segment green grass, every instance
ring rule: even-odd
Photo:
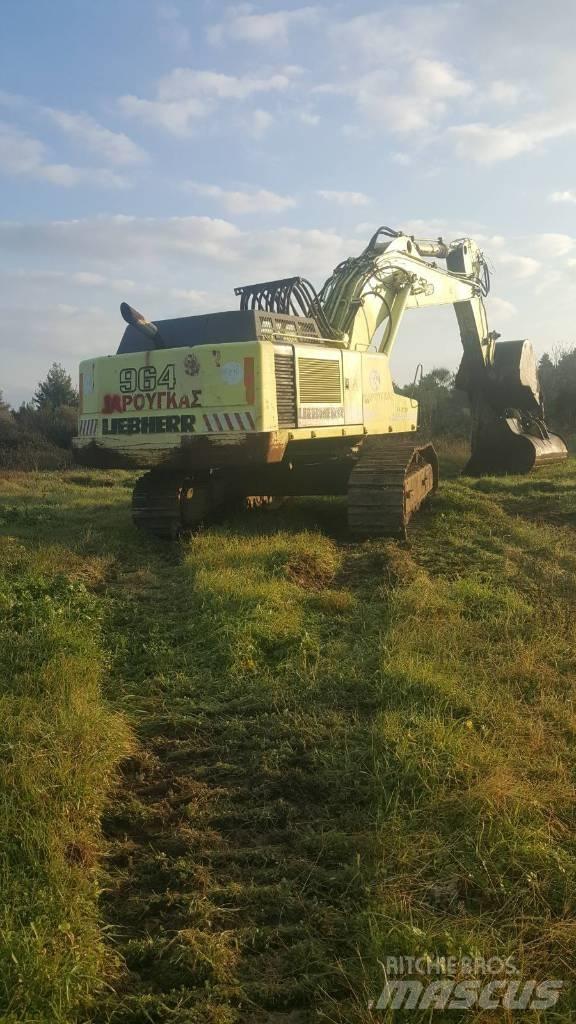
[[[0,1020],[65,1024],[301,1024],[320,1020],[353,1024],[393,1018],[367,1009],[382,987],[381,961],[389,955],[513,956],[525,977],[573,979],[575,869],[576,463],[525,478],[450,480],[413,525],[410,547],[389,541],[349,544],[341,500],[299,499],[276,511],[242,515],[174,547],[152,542],[131,529],[128,512],[129,473],[7,474],[0,483],[2,643],[0,657],[5,677],[1,825],[11,840],[0,852],[5,955],[0,960]],[[569,990],[553,1012],[523,1014],[526,1021],[571,1021],[576,1005]],[[435,1014],[434,1020],[492,1021],[490,1012]],[[398,1012],[393,1021],[428,1022],[429,1012]],[[446,450],[444,460],[453,476],[460,452]],[[121,777],[113,785],[114,767],[123,754]]]
[[[59,508],[51,501],[35,502],[30,480],[18,476],[12,504],[1,505],[0,515],[5,525],[0,540],[0,672],[2,683],[0,702],[0,1003],[3,1021],[65,1021],[113,968],[113,956],[104,941],[95,908],[98,891],[96,866],[103,847],[99,822],[115,763],[130,750],[128,730],[121,717],[102,701],[100,683],[106,656],[101,637],[102,610],[93,590],[103,568],[99,559],[84,558],[66,548],[36,541],[32,534],[49,531]],[[22,527],[30,536],[24,540],[17,535]],[[47,488],[55,492],[58,483],[53,478]]]

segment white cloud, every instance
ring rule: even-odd
[[[104,311],[100,307],[94,306],[77,306],[66,303],[56,303],[52,308],[55,312],[67,317],[101,316],[104,315]]]
[[[498,79],[490,83],[485,93],[485,97],[489,102],[504,105],[514,105],[519,101],[525,92],[524,86],[518,83],[511,81]]]
[[[414,92],[419,95],[429,97],[450,98],[469,95],[472,91],[472,85],[459,74],[451,65],[444,61],[434,60],[427,58],[418,58],[413,63],[410,75]]]
[[[300,29],[304,26],[313,24],[319,17],[319,9],[311,6],[294,9],[263,13],[254,13],[250,5],[239,8],[229,8],[223,21],[209,27],[207,33],[208,41],[217,45],[227,41],[240,41],[258,44],[272,43],[276,46],[286,44],[291,28]]]
[[[129,278],[138,282],[169,280],[172,287],[189,287],[190,268],[203,273],[209,264],[217,264],[223,276],[229,273],[249,279],[253,275],[283,276],[293,273],[303,273],[320,282],[340,259],[358,250],[358,243],[331,231],[285,227],[258,231],[240,229],[230,221],[202,216],[159,218],[142,218],[122,215],[42,223],[0,222],[0,251],[9,252],[11,263],[21,267],[31,257],[36,265],[42,260],[53,260],[57,251],[61,269],[74,273],[79,265],[84,273],[102,274],[109,278]]]
[[[106,283],[106,278],[101,274],[90,272],[75,272],[71,278],[74,283],[83,286],[100,286]]]
[[[447,130],[454,140],[457,156],[483,164],[490,164],[509,159],[536,149],[544,142],[576,134],[576,116],[561,110],[552,114],[533,116],[511,124],[494,126],[484,122],[465,124],[451,127]]]
[[[205,306],[209,297],[207,292],[195,289],[173,288],[169,290],[169,295],[173,298],[180,300],[193,307]]]
[[[267,111],[260,109],[255,109],[251,114],[247,123],[247,130],[253,138],[258,140],[264,137],[266,133],[272,125],[274,120],[273,116]]]
[[[101,125],[89,115],[85,113],[76,114],[52,108],[44,108],[43,113],[53,121],[62,131],[81,142],[90,150],[98,154],[105,160],[118,165],[125,165],[137,163],[147,158],[145,152],[124,133],[115,132]]]
[[[570,100],[574,58],[570,48],[571,10],[570,0],[553,0],[556,9],[553,17],[535,0],[527,0],[520,8],[518,3],[503,4],[498,0],[483,0],[485,6],[438,0],[434,3],[396,5],[392,22],[388,9],[340,20],[333,18],[326,34],[331,66],[338,70],[317,90],[318,94],[351,96],[360,115],[354,124],[375,123],[388,131],[414,137],[420,149],[431,144],[441,144],[446,132],[459,157],[482,164],[496,163],[540,150],[547,143],[576,133],[576,117]],[[501,110],[512,107],[519,111],[514,120],[504,122]],[[462,65],[457,55],[465,53],[467,63]],[[344,124],[350,120],[346,110]]]
[[[122,188],[127,187],[128,183],[124,178],[106,169],[75,166],[64,163],[50,163],[47,158],[47,149],[41,141],[26,134],[19,129],[7,124],[0,123],[0,172],[14,176],[24,175],[39,180],[43,180],[55,185],[70,187],[83,184],[103,187]]]
[[[556,289],[556,296],[560,298],[562,291],[567,291],[566,286],[567,280],[565,274],[564,268],[558,269],[544,270],[535,285],[534,290],[534,295],[537,296]]]
[[[90,115],[84,112],[74,113],[60,109],[43,106],[24,96],[0,91],[0,105],[42,119],[44,126],[47,120],[53,123],[63,132],[82,144],[86,148],[96,153],[105,161],[120,165],[134,164],[147,159],[147,153],[124,133],[112,131],[99,123]]]
[[[359,245],[333,232],[290,228],[242,231],[228,221],[204,217],[141,218],[118,215],[37,223],[0,223],[0,261],[21,273],[0,274],[0,300],[5,338],[19,337],[19,345],[0,355],[2,384],[11,401],[30,395],[41,372],[54,360],[60,361],[76,376],[79,358],[115,352],[124,327],[116,306],[123,297],[150,317],[167,317],[199,311],[237,308],[233,286],[254,281],[300,273],[320,284],[342,258],[358,251]],[[93,288],[98,305],[83,305],[85,290]],[[34,269],[43,265],[53,269],[37,274]],[[83,282],[71,279],[73,274],[81,274]],[[107,279],[97,286],[96,274]],[[87,275],[94,275],[94,283],[89,285]]]
[[[564,190],[562,191],[554,191],[549,196],[549,201],[556,203],[569,203],[571,204],[576,203],[576,190]]]
[[[156,12],[159,24],[160,32],[165,39],[178,50],[185,50],[190,46],[191,40],[191,36],[190,31],[182,20],[181,13],[177,6],[169,3],[164,3],[159,5]]]
[[[24,283],[28,289],[32,285],[38,294],[45,290],[49,296],[53,290],[61,284],[68,293],[70,288],[92,288],[117,291],[127,291],[136,287],[135,281],[131,279],[110,277],[104,274],[88,271],[71,272],[60,270],[32,269],[13,268],[11,269],[0,269],[0,288],[4,279],[7,283],[7,292],[16,289]]]
[[[133,280],[129,278],[117,278],[115,279],[111,279],[107,282],[111,290],[118,292],[126,293],[140,286]]]
[[[488,252],[494,249],[502,249],[506,243],[506,239],[504,236],[496,234],[491,235],[487,235],[482,232],[474,232],[474,240],[478,243],[483,245]]]
[[[552,259],[561,257],[572,251],[574,247],[574,240],[571,236],[560,233],[543,233],[536,236],[533,243],[535,249],[537,253],[546,259]]]
[[[531,257],[527,256],[515,255],[511,253],[499,251],[497,260],[500,264],[509,268],[514,278],[521,279],[533,276],[539,272],[541,268],[541,262]]]
[[[385,66],[351,78],[348,82],[324,83],[315,89],[316,94],[348,94],[355,102],[362,117],[385,127],[392,132],[409,134],[425,132],[443,118],[449,111],[451,104],[464,99],[471,94],[473,87],[449,62],[419,56],[399,64],[394,60]]]
[[[496,127],[483,123],[473,123],[452,127],[448,130],[455,142],[455,149],[458,156],[465,159],[469,159],[482,164],[488,164],[510,159],[520,154],[532,150],[537,144],[535,139],[526,131],[511,127]]]
[[[133,95],[124,95],[119,100],[119,106],[122,112],[126,115],[137,118],[143,122],[158,126],[175,135],[182,136],[189,134],[192,122],[197,119],[205,117],[209,111],[208,105],[203,101],[194,99],[175,101],[163,101],[142,99]]]
[[[43,165],[45,154],[45,148],[39,140],[35,140],[16,129],[4,124],[0,124],[0,166],[9,173],[20,174],[31,173]]]
[[[288,227],[242,230],[228,220],[206,217],[144,218],[118,215],[42,223],[0,223],[0,259],[8,269],[0,274],[0,299],[6,338],[17,336],[23,341],[5,359],[2,379],[10,398],[21,396],[24,385],[31,392],[43,366],[57,359],[75,373],[80,357],[115,352],[123,328],[116,306],[123,297],[150,317],[166,317],[200,311],[235,308],[232,286],[299,273],[320,286],[333,267],[345,257],[360,253],[375,224],[358,225],[358,236],[348,238],[333,231]],[[501,295],[489,299],[491,319],[496,327],[516,317],[516,302],[524,320],[517,322],[518,337],[529,333],[528,327],[548,345],[566,334],[570,316],[570,276],[574,268],[560,267],[562,277],[546,275],[547,263],[531,256],[553,241],[538,234],[503,241],[484,228],[483,243],[501,271]],[[446,331],[454,319],[449,309],[445,322],[438,311],[422,335],[423,316],[410,316],[414,321],[414,342],[398,347],[397,380],[412,378],[411,366],[416,356],[430,367],[447,358],[458,362],[459,348],[455,326],[452,332],[453,344],[448,351]],[[448,239],[468,233],[477,238],[479,225],[437,222],[402,225],[421,237],[443,235]],[[533,296],[544,282],[549,290],[545,306]],[[514,282],[513,304],[509,302],[504,282]],[[562,235],[556,246],[568,245]]]
[[[256,93],[283,90],[289,87],[291,79],[289,73],[295,70],[288,68],[282,73],[277,73],[262,77],[246,75],[235,76],[213,71],[202,71],[186,68],[177,68],[161,79],[158,85],[158,95],[160,100],[172,101],[200,97],[211,99],[225,99],[244,100]]]
[[[315,126],[319,124],[320,120],[320,116],[316,114],[309,111],[300,111],[298,116],[300,121],[304,124],[311,126]]]
[[[368,205],[370,201],[369,197],[361,192],[329,190],[317,190],[316,194],[321,198],[327,201],[336,203],[341,206],[357,206]]]
[[[417,94],[384,93],[385,83],[381,81],[382,73],[376,72],[364,78],[358,85],[355,98],[362,114],[371,120],[382,124],[392,132],[409,134],[423,131],[445,114],[446,106],[442,101],[431,98],[425,100]]]
[[[69,266],[72,273],[78,265],[88,272],[138,279],[142,267],[153,266],[155,276],[164,263],[169,264],[171,275],[184,258],[202,266],[208,258],[225,263],[234,260],[242,234],[236,226],[226,220],[200,216],[161,218],[140,218],[120,214],[106,216],[32,224],[22,224],[15,222],[0,222],[0,253],[5,245],[14,252],[14,260],[25,259],[31,254],[52,262],[57,251],[61,267]]]
[[[390,156],[391,161],[401,166],[409,166],[413,163],[412,157],[408,154],[401,151],[397,151]]]
[[[374,226],[372,222],[359,222],[354,229],[355,233],[361,234],[370,237],[374,232]]]
[[[399,21],[393,22],[388,14],[370,13],[355,16],[343,21],[333,21],[328,30],[328,37],[342,57],[356,63],[374,63],[380,66],[390,58],[404,61],[419,51],[419,19],[414,20],[413,33],[406,31]],[[423,11],[421,7],[419,16]]]
[[[216,200],[221,203],[228,212],[235,214],[262,213],[279,213],[296,205],[296,200],[290,196],[281,195],[265,189],[257,189],[249,191],[233,190],[226,190],[219,186],[192,182],[184,182],[184,188],[200,196]]]
[[[1,105],[13,110],[25,110],[29,103],[29,101],[25,97],[18,94],[11,93],[4,90],[0,90],[0,105]]]
[[[158,81],[155,99],[146,99],[131,95],[121,96],[118,102],[123,113],[162,127],[173,134],[184,136],[190,132],[193,122],[206,117],[221,103],[227,101],[243,101],[259,93],[282,92],[289,88],[293,77],[299,69],[289,67],[279,72],[260,77],[245,75],[236,76],[212,71],[203,71],[187,68],[176,68]]]
[[[512,302],[495,296],[489,296],[488,305],[490,315],[490,319],[497,319],[501,321],[509,320],[518,314],[518,309]]]

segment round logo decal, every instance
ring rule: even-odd
[[[221,368],[222,377],[227,384],[232,385],[238,384],[242,379],[243,373],[241,363],[231,361],[223,364]]]

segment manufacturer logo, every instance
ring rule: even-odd
[[[195,415],[177,415],[171,416],[129,417],[109,419],[105,417],[102,421],[102,435],[136,434],[195,433]]]
[[[189,353],[186,357],[184,361],[184,367],[186,374],[192,376],[196,376],[200,371],[200,365],[198,359],[194,353]]]

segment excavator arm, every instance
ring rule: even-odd
[[[447,244],[442,239],[424,240],[384,227],[377,230],[360,256],[342,261],[317,294],[309,283],[297,277],[237,289],[242,307],[314,316],[325,339],[357,352],[376,351],[390,357],[405,310],[453,304],[458,324],[463,353],[456,380],[457,386],[468,393],[472,418],[471,456],[466,470],[471,473],[504,472],[526,472],[541,462],[557,461],[568,455],[563,439],[550,433],[546,426],[534,352],[528,340],[496,344],[499,334],[489,329],[484,299],[489,290],[489,272],[482,252],[473,240],[465,238]]]
[[[468,239],[447,245],[442,241],[422,241],[382,227],[377,231],[360,257],[347,260],[340,264],[322,288],[319,296],[325,315],[333,327],[345,337],[350,349],[367,351],[379,326],[387,322],[378,351],[390,356],[405,309],[451,304],[455,307],[464,353],[472,360],[488,366],[493,358],[495,335],[490,334],[482,296],[488,292],[488,277],[484,258],[475,243]],[[444,259],[447,265],[445,270],[429,260]]]

